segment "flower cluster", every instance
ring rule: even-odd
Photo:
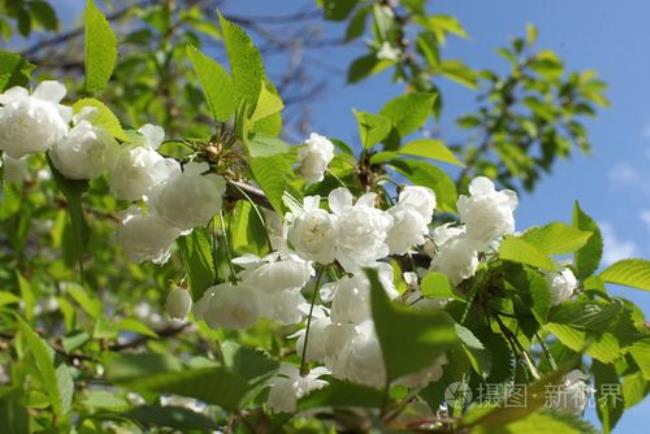
[[[0,95],[0,150],[4,151],[5,178],[10,181],[19,181],[25,177],[26,165],[25,158],[32,153],[47,152],[53,165],[65,178],[73,180],[88,180],[107,174],[111,193],[118,199],[140,203],[128,209],[117,232],[117,240],[132,261],[150,260],[156,263],[164,263],[169,257],[169,250],[176,238],[209,221],[221,208],[221,199],[225,189],[225,179],[215,174],[203,175],[210,169],[206,163],[189,162],[182,168],[176,160],[164,157],[157,151],[164,139],[165,133],[161,127],[147,124],[131,135],[128,142],[120,143],[102,126],[99,109],[87,105],[74,115],[72,108],[60,104],[66,93],[65,85],[55,81],[44,81],[38,85],[31,95],[27,89],[20,87],[10,88]]]

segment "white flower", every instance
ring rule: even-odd
[[[162,157],[156,150],[161,143],[160,128],[147,124],[139,130],[142,136],[140,142],[141,146],[121,148],[116,163],[110,172],[109,183],[111,193],[120,199],[133,201],[141,199],[151,188],[168,179],[171,175],[180,173],[180,166],[176,160]]]
[[[301,290],[309,280],[315,273],[314,269],[308,261],[303,260],[296,255],[291,254],[283,255],[277,253],[273,253],[261,259],[251,255],[245,255],[234,260],[233,262],[246,268],[238,275],[246,285],[262,292],[280,292],[286,290]]]
[[[180,287],[174,287],[169,293],[166,300],[165,309],[170,318],[180,320],[185,319],[191,310],[192,302],[192,298],[188,290]]]
[[[244,285],[234,285],[227,283],[223,283],[207,289],[203,296],[195,306],[195,313],[198,319],[202,319],[212,328],[218,328],[241,329],[246,328],[252,325],[258,320],[261,315],[261,309],[258,294],[254,289]]]
[[[377,58],[381,60],[397,61],[401,54],[401,49],[394,47],[388,42],[384,42],[381,46],[377,53]]]
[[[437,203],[435,194],[430,188],[419,186],[405,186],[398,196],[398,203],[403,206],[407,206],[416,210],[423,218],[427,224],[432,220],[435,208]]]
[[[305,299],[299,291],[284,290],[282,291],[269,293],[260,291],[257,292],[261,309],[261,315],[279,322],[285,325],[288,325],[300,323],[307,314],[309,310],[310,305]]]
[[[320,311],[318,308],[314,310],[309,330],[309,338],[307,341],[306,361],[324,360],[327,355],[328,355],[326,346],[329,335],[330,327],[332,323],[329,317],[324,316],[316,317]],[[304,349],[305,341],[306,329],[302,329],[292,336],[294,337],[298,337],[296,344],[296,351],[298,355],[302,355]]]
[[[299,154],[301,175],[309,183],[319,182],[324,178],[324,174],[330,162],[334,156],[334,145],[325,137],[312,132],[309,138],[305,143],[304,147],[300,149]]]
[[[277,375],[269,380],[270,388],[267,404],[272,411],[277,412],[281,412],[292,413],[296,411],[297,400],[316,390],[323,388],[329,383],[318,378],[329,373],[327,369],[323,367],[317,367],[308,372],[305,376],[301,376],[298,368],[290,364],[282,363],[278,371]]]
[[[324,285],[322,292],[324,301],[328,299],[327,291],[333,291],[331,309],[331,318],[333,322],[340,323],[352,323],[359,324],[371,318],[370,293],[370,283],[364,271],[361,271],[351,277],[345,276],[332,285]],[[392,299],[400,295],[393,285],[393,274],[391,266],[385,263],[379,263],[374,266],[378,273],[379,280],[388,296]]]
[[[429,233],[428,225],[420,213],[414,208],[400,204],[387,209],[387,213],[392,216],[393,222],[387,234],[387,243],[391,254],[396,254],[401,255],[405,254],[414,246],[424,244],[426,240],[425,236]]]
[[[474,275],[477,269],[479,264],[477,248],[477,242],[467,237],[464,228],[455,228],[444,225],[435,229],[433,235],[434,241],[442,241],[432,258],[430,266],[430,271],[437,271],[446,275],[455,286],[464,280]]]
[[[320,202],[320,196],[309,196],[304,198],[304,203],[302,209],[293,210],[284,218],[289,222],[288,233],[288,239],[292,246],[299,255],[307,259],[312,260],[321,264],[329,264],[334,260],[335,254],[335,250],[336,220],[335,216],[319,208]]]
[[[149,202],[154,212],[170,225],[185,231],[204,224],[210,220],[222,207],[222,196],[225,192],[226,186],[224,178],[215,174],[201,175],[209,169],[208,163],[200,163],[190,162],[184,166],[182,172],[173,171],[168,179],[154,187],[148,195]]]
[[[571,413],[575,415],[581,415],[586,407],[590,395],[593,391],[591,387],[585,382],[588,378],[581,370],[572,370],[564,377],[563,382],[549,397],[546,404],[555,409]]]
[[[116,140],[102,128],[94,126],[91,121],[97,114],[96,108],[84,107],[80,113],[73,118],[75,125],[61,141],[57,142],[49,152],[53,164],[62,175],[70,179],[91,179],[101,175],[105,170],[109,170],[114,163],[118,150]]]
[[[545,276],[551,295],[551,305],[556,305],[565,301],[571,297],[578,284],[577,280],[571,269],[565,268],[558,272],[546,272]]]
[[[353,197],[349,190],[341,187],[332,191],[329,195],[329,207],[337,217],[336,232],[336,258],[346,271],[355,271],[362,267],[371,265],[379,259],[388,255],[389,249],[386,242],[387,232],[393,222],[390,215],[381,210],[374,208],[374,204],[376,197],[376,193],[367,193],[362,196],[353,205]]]
[[[354,333],[347,335],[347,340],[331,364],[332,375],[336,378],[348,380],[357,383],[377,388],[381,388],[385,386],[386,373],[380,345],[374,329],[374,325],[372,320],[368,320],[354,327]]]
[[[137,262],[141,262],[145,260],[150,260],[155,263],[160,264],[165,263],[169,258],[171,245],[180,234],[179,230],[169,226],[158,217],[150,214],[145,215],[136,207],[131,207],[126,213],[117,232],[117,241],[130,259]]]
[[[12,87],[0,95],[0,149],[13,158],[17,159],[30,153],[46,151],[62,138],[66,134],[72,115],[71,108],[58,104],[66,94],[65,86],[57,81],[42,81],[30,96],[26,88],[18,87]]]
[[[467,225],[467,236],[477,241],[489,243],[495,239],[514,231],[515,225],[513,213],[518,204],[517,194],[510,190],[495,191],[494,183],[486,177],[478,177],[473,179],[469,186],[470,196],[461,195],[458,200],[457,206],[461,220]]]
[[[13,158],[8,155],[4,155],[1,162],[2,163],[4,178],[7,182],[11,182],[18,183],[23,181],[27,179],[28,175],[28,157],[26,156],[16,159]]]

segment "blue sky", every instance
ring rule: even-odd
[[[430,2],[432,12],[458,16],[470,35],[469,39],[451,39],[444,52],[445,58],[461,58],[472,67],[498,69],[505,66],[495,52],[496,47],[506,44],[511,37],[522,35],[528,22],[539,27],[538,47],[555,49],[570,70],[595,69],[609,85],[608,96],[612,103],[611,108],[601,111],[596,119],[588,123],[593,149],[591,157],[577,154],[555,166],[553,175],[546,177],[532,195],[523,195],[517,214],[518,229],[559,219],[569,221],[574,200],[579,200],[583,208],[601,223],[606,243],[606,259],[610,262],[623,257],[650,257],[650,161],[650,57],[648,47],[650,39],[650,2],[643,0],[616,2],[604,0],[438,0]],[[348,87],[341,75],[321,69],[316,78],[328,81],[328,89],[311,104],[312,125],[317,131],[353,142],[356,138],[356,127],[351,108],[376,112],[390,98],[402,92],[402,86],[390,83],[387,73]],[[285,14],[310,4],[310,0],[238,0],[225,2],[224,13],[259,15]],[[441,124],[443,135],[454,133],[452,120],[459,114],[470,112],[474,107],[474,93],[454,84],[441,81],[445,99],[445,110]],[[362,42],[347,47],[326,49],[306,53],[305,61],[328,65],[328,71],[339,69],[344,71],[351,60],[363,53]],[[650,422],[650,400],[628,411],[615,432],[632,433],[647,431],[642,424]],[[650,293],[615,287],[612,291],[635,301],[650,317]],[[72,22],[81,9],[79,0],[54,0],[64,21]],[[321,29],[327,36],[340,36],[344,30],[342,25],[328,24]],[[266,62],[281,67],[281,59],[269,57]],[[281,37],[282,27],[274,27]],[[591,411],[587,414],[594,421],[595,415]]]

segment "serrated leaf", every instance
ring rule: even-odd
[[[528,230],[521,236],[521,238],[544,254],[549,255],[556,255],[572,253],[583,247],[592,235],[592,233],[587,231],[583,231],[559,222],[554,222],[541,227],[535,227]]]
[[[117,38],[104,14],[98,9],[93,0],[87,0],[87,4],[84,15],[84,29],[86,80],[85,87],[87,92],[92,93],[98,93],[104,90],[111,76],[117,60]]]
[[[72,106],[74,113],[79,113],[83,107],[94,107],[97,111],[95,117],[92,118],[92,123],[96,126],[102,127],[103,129],[116,138],[123,141],[129,141],[129,137],[123,129],[119,120],[107,106],[99,100],[92,98],[82,98],[74,103]]]
[[[617,262],[611,265],[600,274],[601,279],[608,283],[617,284],[650,291],[650,261],[641,259],[626,259]]]
[[[67,366],[63,364],[58,367],[55,366],[55,352],[41,337],[37,335],[27,323],[19,317],[17,317],[18,326],[28,345],[29,349],[33,356],[40,379],[48,396],[53,411],[56,415],[63,416],[69,411],[72,398],[73,389],[72,382]]]
[[[577,278],[584,279],[593,274],[599,267],[603,251],[603,238],[597,223],[581,209],[577,200],[574,205],[573,216],[573,226],[579,229],[593,233],[584,246],[574,253],[574,264]]]
[[[246,112],[249,118],[254,112],[260,95],[262,87],[262,83],[265,76],[264,66],[260,52],[254,44],[252,40],[241,27],[229,21],[219,13],[219,20],[232,74],[234,81],[234,85],[241,99],[247,100],[247,107]]]
[[[370,148],[381,141],[387,136],[391,129],[391,121],[386,117],[365,112],[361,112],[354,110],[354,114],[357,120],[361,142],[362,146],[366,149]]]
[[[458,344],[458,339],[452,318],[443,310],[424,312],[415,311],[391,303],[374,270],[368,268],[366,272],[371,285],[371,305],[375,328],[381,347],[388,380],[394,380],[401,376],[414,372],[432,365],[436,359],[452,346]],[[394,326],[399,323],[399,327]]]
[[[540,434],[597,434],[598,431],[593,428],[588,422],[583,420],[576,416],[569,414],[556,412],[543,411],[533,413],[518,420],[505,424],[481,425],[475,427],[471,430],[471,434],[490,434],[513,433]]]
[[[395,98],[390,101],[381,109],[380,114],[390,119],[401,137],[405,137],[423,126],[427,118],[432,114],[433,104],[436,98],[436,94],[430,93],[413,93],[402,95]]]
[[[603,427],[603,434],[607,434],[611,432],[622,415],[624,410],[623,397],[618,393],[608,393],[608,391],[620,391],[620,383],[618,375],[614,366],[600,363],[597,360],[592,362],[591,369],[594,375],[595,400],[597,413]],[[603,386],[607,386],[606,390]]]
[[[629,349],[630,354],[639,367],[643,375],[646,380],[650,380],[650,338],[646,338],[638,341],[633,344]]]
[[[237,93],[233,80],[227,71],[219,64],[193,46],[188,44],[187,49],[187,53],[203,89],[204,94],[215,120],[224,122],[229,120],[235,112],[239,104]]]
[[[622,392],[625,409],[632,407],[643,401],[643,400],[650,392],[650,385],[644,378],[641,372],[637,372],[623,376],[622,383]]]
[[[191,234],[178,238],[177,243],[183,263],[187,272],[187,276],[193,299],[196,300],[200,299],[206,289],[215,284],[215,274],[214,263],[212,253],[212,241],[204,228],[195,228]]]
[[[462,344],[462,346],[469,360],[472,367],[482,378],[486,378],[490,373],[492,369],[492,357],[480,340],[476,337],[472,331],[465,327],[458,324],[454,324],[456,332]]]
[[[567,325],[554,323],[547,323],[543,327],[553,334],[566,346],[572,350],[578,352],[586,349],[586,353],[603,363],[612,363],[620,357],[620,348],[616,338],[610,333],[605,333],[598,337],[593,337],[589,339],[586,332],[574,328]]]
[[[461,298],[453,291],[453,286],[445,274],[433,271],[427,273],[422,279],[420,289],[423,296],[430,298]]]
[[[456,165],[463,167],[464,165],[445,145],[441,140],[433,139],[418,139],[407,143],[400,148],[398,152],[404,155],[409,155],[427,158]]]
[[[268,83],[263,83],[254,113],[251,117],[251,121],[255,122],[272,115],[281,112],[284,107],[284,104],[280,96],[274,88],[269,88]]]
[[[278,154],[273,156],[263,157],[259,157],[250,159],[249,164],[253,177],[264,193],[276,212],[281,215],[284,215],[282,196],[287,186],[287,181],[286,177],[292,172],[292,165],[295,160],[295,156],[288,154]]]
[[[521,238],[510,236],[506,236],[502,241],[499,248],[499,255],[501,259],[514,262],[528,265],[546,270],[553,271],[557,268],[553,261],[549,257]]]

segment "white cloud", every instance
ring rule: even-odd
[[[609,178],[612,183],[621,184],[635,184],[637,185],[641,183],[643,178],[641,173],[633,166],[625,161],[617,163],[609,170],[608,175]]]
[[[621,239],[615,232],[613,225],[607,222],[600,222],[599,224],[603,238],[604,245],[603,260],[604,265],[608,265],[621,259],[623,259],[638,256],[639,249],[637,245],[634,241]]]
[[[640,210],[639,216],[640,220],[646,225],[649,230],[650,230],[650,209]]]

